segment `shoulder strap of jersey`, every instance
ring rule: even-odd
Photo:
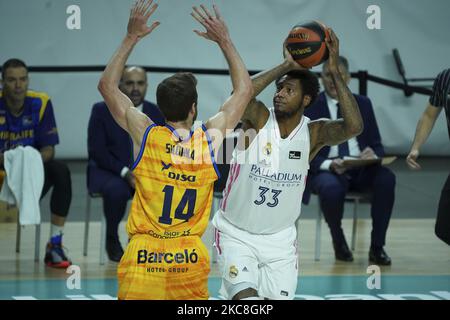
[[[151,129],[157,126],[158,125],[154,123],[147,127],[147,128],[143,136],[143,137],[140,150],[138,155],[135,161],[132,166],[131,170],[134,170],[140,161],[143,155],[146,145],[148,136]]]

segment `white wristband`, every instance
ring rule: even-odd
[[[129,171],[130,171],[128,167],[123,167],[123,169],[121,171],[120,175],[123,179]]]
[[[326,160],[324,160],[320,166],[320,168],[321,170],[330,171],[330,166],[332,162],[332,160],[328,159]]]

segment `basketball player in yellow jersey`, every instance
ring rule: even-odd
[[[218,178],[214,158],[222,142],[226,129],[232,129],[236,126],[252,96],[252,84],[246,68],[230,38],[227,27],[215,6],[213,15],[205,6],[193,8],[192,16],[205,27],[206,32],[195,31],[199,36],[217,43],[228,63],[234,92],[220,108],[219,112],[199,128],[190,131],[197,114],[196,78],[190,73],[178,73],[162,81],[157,87],[157,103],[166,119],[167,125],[157,126],[144,114],[134,107],[128,97],[119,91],[118,84],[127,59],[135,45],[159,25],[157,21],[148,26],[147,21],[158,6],[150,0],[139,0],[131,10],[127,34],[102,75],[98,88],[116,122],[129,133],[133,141],[135,162],[133,168],[136,179],[136,191],[132,204],[127,226],[130,242],[118,267],[119,299],[208,299],[207,280],[209,272],[209,260],[208,253],[200,238],[207,226],[213,194],[213,182]]]

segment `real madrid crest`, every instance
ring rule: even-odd
[[[235,278],[238,274],[238,270],[236,266],[232,265],[231,267],[230,265],[229,274],[230,278]]]
[[[272,152],[272,146],[270,142],[266,142],[268,143],[264,146],[263,150],[263,154],[267,156],[270,156]]]

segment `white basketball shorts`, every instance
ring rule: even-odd
[[[218,253],[218,264],[222,279],[220,294],[226,299],[231,299],[237,292],[232,288],[239,288],[238,291],[242,290],[241,283],[250,284],[257,292],[260,297],[279,300],[289,300],[293,299],[297,288],[298,266],[297,239],[297,232],[295,226],[290,227],[275,234],[263,235],[250,233],[236,227],[219,214],[216,214],[212,222],[215,227],[215,246]]]

